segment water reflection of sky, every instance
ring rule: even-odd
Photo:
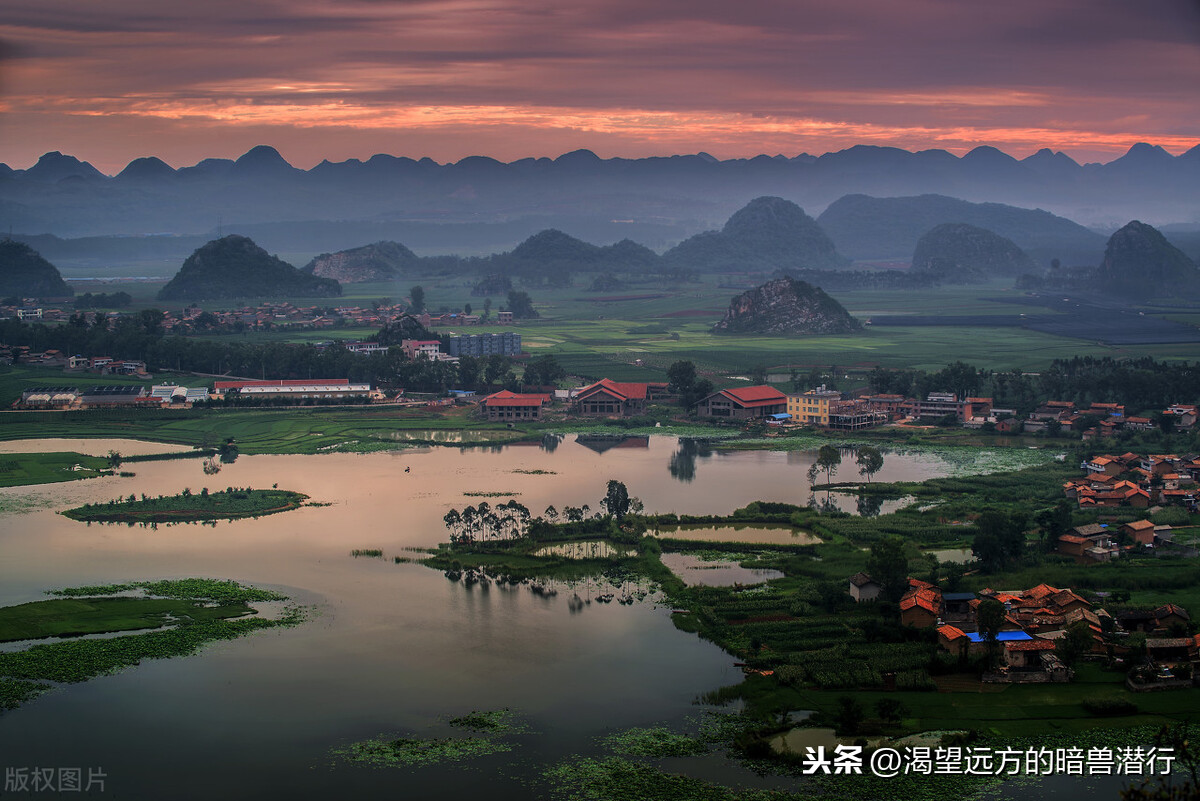
[[[759,584],[774,578],[781,578],[784,574],[777,570],[746,568],[731,560],[706,560],[697,555],[681,553],[664,553],[661,558],[663,563],[688,586],[726,586]]]
[[[547,599],[523,587],[467,587],[425,567],[391,561],[445,540],[444,513],[484,499],[467,493],[504,493],[539,513],[549,505],[598,507],[608,479],[622,480],[650,511],[720,514],[758,499],[805,503],[810,455],[760,452],[698,453],[691,481],[673,476],[669,464],[681,445],[674,439],[653,437],[635,447],[589,448],[569,437],[553,446],[415,450],[362,455],[244,456],[209,477],[198,459],[130,464],[136,475],[0,490],[4,508],[23,505],[33,510],[0,518],[0,604],[38,600],[46,588],[190,576],[220,577],[282,590],[317,608],[304,626],[212,645],[193,658],[143,662],[138,668],[59,690],[0,717],[0,752],[5,766],[104,766],[111,795],[123,799],[320,798],[393,796],[401,785],[406,799],[458,797],[486,786],[489,799],[531,798],[528,778],[536,766],[595,750],[596,738],[615,729],[685,721],[698,695],[742,679],[731,658],[710,643],[675,629],[666,610],[647,603],[570,605],[575,587]],[[396,773],[329,764],[329,748],[380,734],[426,731],[449,715],[508,706],[523,715],[534,733],[514,752],[462,768]],[[85,525],[56,514],[67,507],[130,495],[274,485],[306,493],[324,505],[252,520],[150,528]],[[889,458],[877,481],[935,475],[936,464]],[[353,549],[382,549],[384,559],[351,558]],[[39,443],[45,450],[63,450],[62,443]]]

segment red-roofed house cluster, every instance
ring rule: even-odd
[[[606,378],[576,390],[539,393],[517,393],[506,390],[483,397],[480,409],[489,420],[510,421],[539,419],[544,409],[552,404],[558,398],[570,403],[571,411],[579,415],[605,417],[631,417],[645,414],[649,402],[666,396],[667,384],[659,382],[617,382]]]
[[[1053,428],[1070,429],[1090,422],[1095,424],[1083,429],[1082,436],[1084,440],[1110,436],[1120,431],[1149,431],[1156,428],[1156,422],[1149,417],[1126,414],[1126,406],[1114,403],[1093,403],[1089,406],[1078,406],[1072,401],[1048,401],[1033,411],[1023,423],[1024,432],[1036,432],[1049,430]],[[1169,419],[1175,429],[1190,430],[1197,422],[1198,411],[1196,405],[1175,404],[1161,411],[1162,416]]]
[[[1129,506],[1141,508],[1157,505],[1180,505],[1196,512],[1198,481],[1200,477],[1200,455],[1149,454],[1142,455],[1129,452],[1119,455],[1103,454],[1081,464],[1085,475],[1064,483],[1064,492],[1067,498],[1076,500],[1081,509]]]
[[[1187,611],[1170,602],[1150,611],[1121,611],[1115,618],[1103,609],[1094,609],[1091,602],[1072,590],[1043,583],[1025,590],[997,590],[986,588],[977,592],[946,592],[932,583],[909,577],[908,586],[899,603],[900,624],[915,628],[936,628],[939,648],[964,660],[996,653],[1000,670],[984,675],[987,681],[1069,681],[1073,673],[1060,661],[1057,645],[1071,631],[1089,631],[1091,646],[1084,651],[1103,656],[1121,656],[1131,651],[1123,642],[1132,632],[1147,632],[1147,657],[1156,664],[1178,664],[1198,658],[1200,636],[1184,636],[1191,628]],[[1004,615],[993,643],[980,631],[978,622],[980,605],[989,598],[1003,605]],[[850,594],[858,602],[878,599],[881,587],[864,572],[850,578]]]

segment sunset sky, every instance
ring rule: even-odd
[[[271,144],[297,167],[382,153],[454,161],[472,154],[507,160],[590,148],[603,157],[708,152],[720,158],[773,154],[825,153],[862,143],[961,152],[988,143],[1020,158],[1045,145],[1082,161],[1108,161],[1143,140],[1178,154],[1200,142],[1200,0],[1007,0],[987,3],[964,0],[216,0],[188,4],[148,0],[5,0],[0,21],[0,160],[17,169],[31,166],[46,151],[68,152],[111,174],[137,156],[156,155],[178,168],[208,157],[236,157],[256,144]]]

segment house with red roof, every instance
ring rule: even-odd
[[[763,418],[786,413],[787,397],[784,393],[770,386],[760,385],[748,387],[726,389],[714,393],[700,400],[696,405],[698,416],[719,419],[745,420]]]
[[[928,628],[937,625],[941,616],[943,604],[942,592],[936,586],[918,579],[910,578],[908,589],[899,602],[901,625],[917,628]]]
[[[1003,643],[1005,664],[1011,668],[1041,670],[1043,667],[1042,654],[1054,654],[1056,647],[1054,640],[1036,638],[1007,642]]]
[[[580,389],[575,396],[573,409],[576,413],[589,416],[628,417],[645,414],[648,402],[666,394],[667,384],[654,382],[648,383],[618,382],[605,378],[595,383]]]
[[[550,403],[552,397],[547,394],[522,394],[504,390],[485,397],[481,403],[481,411],[489,421],[519,421],[540,419],[542,408]]]
[[[1127,523],[1121,526],[1121,533],[1127,535],[1133,542],[1141,545],[1152,546],[1154,543],[1154,523],[1148,520],[1140,520]]]

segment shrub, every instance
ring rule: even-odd
[[[1138,710],[1137,705],[1128,699],[1113,697],[1091,697],[1084,700],[1081,704],[1086,711],[1093,715],[1103,717],[1125,716],[1137,714]]]

